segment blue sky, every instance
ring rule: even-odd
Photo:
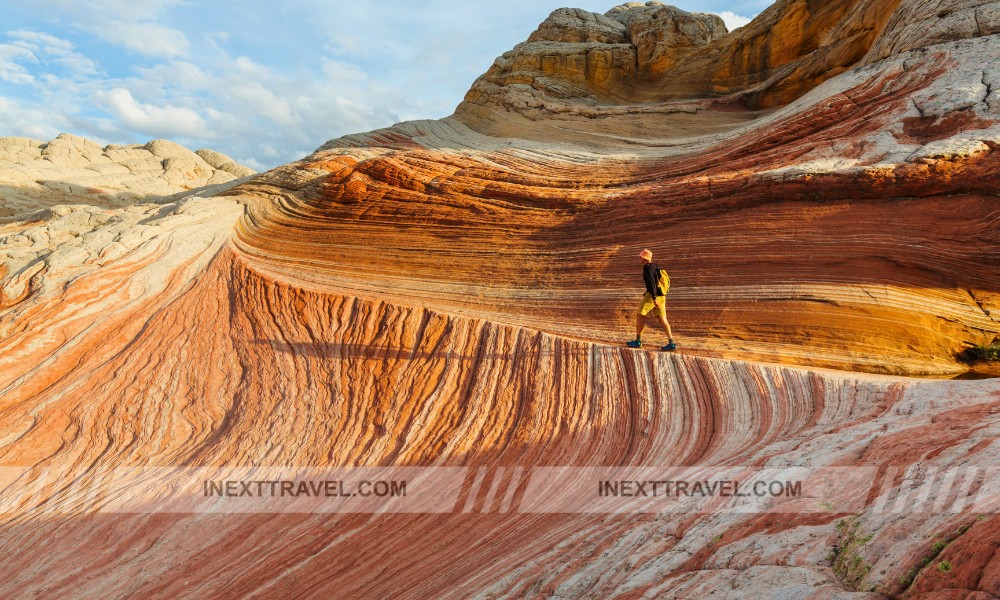
[[[171,139],[194,149],[211,147],[259,170],[300,158],[331,138],[420,118],[438,118],[451,114],[475,78],[487,70],[495,58],[528,37],[553,9],[568,6],[604,13],[620,2],[585,0],[515,0],[476,2],[455,0],[295,1],[233,0],[5,0],[3,25],[0,29],[0,136],[20,135],[47,140],[64,131],[107,143],[140,143],[156,138]],[[731,29],[744,23],[771,4],[771,0],[674,1],[681,9],[720,13]]]

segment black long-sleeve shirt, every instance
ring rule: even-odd
[[[646,263],[643,268],[643,278],[645,285],[646,291],[654,298],[658,297],[663,295],[660,289],[658,280],[659,268],[653,263]]]

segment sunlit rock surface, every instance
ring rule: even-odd
[[[217,191],[224,185],[255,173],[222,154],[211,150],[191,151],[175,143],[165,140],[153,140],[146,144],[100,146],[92,141],[68,134],[62,134],[49,142],[17,137],[0,138],[0,223],[21,219],[38,210],[59,204],[80,204],[104,207],[119,207],[143,201],[147,202],[176,195],[185,195],[197,189],[209,187]]]
[[[478,82],[454,116],[334,139],[312,155],[214,196],[123,208],[56,207],[45,221],[0,227],[3,252],[0,332],[0,465],[31,468],[13,486],[36,485],[34,499],[5,513],[0,538],[9,552],[0,580],[4,596],[158,597],[807,598],[992,598],[1000,595],[997,510],[891,510],[894,494],[921,494],[909,476],[996,465],[1000,459],[1000,383],[899,377],[961,375],[956,353],[1000,333],[1000,225],[997,192],[1000,55],[995,2],[902,2],[779,2],[749,25],[726,36],[715,19],[651,4],[612,9],[606,16],[560,10]],[[87,478],[122,466],[364,466],[389,465],[470,467],[457,509],[443,514],[45,514],[31,506],[69,493],[51,472]],[[517,482],[534,468],[563,465],[872,467],[882,485],[858,484],[859,510],[777,514],[599,514],[522,512]],[[681,349],[679,355],[625,349],[641,285],[636,255],[646,246],[672,274],[669,312]],[[532,44],[609,45],[610,65],[630,46],[644,49],[635,84],[610,68],[603,88],[589,81],[590,46],[539,55]],[[651,15],[675,25],[680,33],[657,32]],[[520,61],[529,75],[520,80],[503,69]],[[496,490],[515,489],[509,505]]]
[[[1000,107],[994,87],[1000,50],[995,38],[960,28],[952,40],[888,55],[833,77],[782,108],[748,110],[744,90],[729,96],[644,102],[553,97],[549,87],[505,82],[496,95],[484,95],[484,75],[454,116],[440,121],[410,122],[385,130],[333,140],[311,157],[261,176],[244,189],[258,196],[234,242],[263,269],[372,296],[520,325],[582,339],[616,343],[628,334],[636,297],[636,254],[646,246],[672,275],[671,314],[691,353],[883,373],[945,375],[966,370],[954,357],[969,345],[990,343],[1000,330],[996,200]],[[592,29],[599,45],[623,13],[679,13],[674,8],[640,6],[585,18],[581,11],[557,11],[532,37],[580,39]],[[932,25],[913,30],[904,18],[927,12],[905,2],[872,41],[874,57],[885,44],[913,45]],[[841,28],[869,14],[859,6],[828,4],[822,14],[841,14]],[[758,21],[805,18],[796,2],[772,6]],[[738,45],[756,36],[763,26],[756,22],[710,44]],[[530,62],[537,41],[509,52],[498,64]],[[990,13],[981,5],[953,10],[970,18]],[[582,71],[555,71],[566,80],[584,85]],[[767,85],[781,87],[798,72],[786,70]],[[530,92],[538,103],[511,103],[510,95]],[[546,43],[578,47],[574,41]]]

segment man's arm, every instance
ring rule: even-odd
[[[660,295],[657,279],[657,268],[651,264],[644,265],[643,273],[643,277],[647,293],[648,292],[654,299]]]

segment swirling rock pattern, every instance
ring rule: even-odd
[[[950,382],[897,375],[961,373],[955,352],[997,336],[1000,295],[997,190],[997,35],[957,28],[920,42],[908,20],[925,18],[917,2],[894,7],[830,2],[819,12],[843,25],[874,32],[849,67],[816,86],[777,109],[759,110],[753,85],[720,98],[692,97],[635,104],[598,98],[516,106],[493,98],[438,121],[419,121],[333,140],[314,154],[217,195],[118,209],[59,207],[45,222],[4,225],[0,327],[0,465],[22,469],[11,490],[33,486],[33,498],[1,515],[0,542],[12,550],[0,570],[3,596],[158,597],[604,597],[987,598],[1000,596],[1000,559],[995,510],[892,510],[889,498],[923,493],[911,476],[996,465],[1000,456],[1000,387],[995,379]],[[467,466],[484,478],[462,488],[468,509],[439,514],[127,513],[48,514],[32,508],[71,489],[52,472],[88,478],[123,466]],[[536,513],[505,509],[495,490],[536,467],[563,466],[869,466],[881,484],[856,487],[861,510],[805,513]],[[673,277],[669,308],[683,354],[654,353],[623,348],[640,284],[635,254],[648,245]],[[627,19],[568,11],[539,29],[548,42],[615,44]],[[770,20],[795,20],[804,3],[782,2],[724,44],[698,16],[682,46],[739,48]],[[953,11],[986,16],[994,3],[950,2]],[[636,20],[668,9],[635,5]],[[559,76],[582,90],[579,72]]]
[[[670,310],[690,349],[701,354],[901,374],[943,374],[965,370],[953,357],[971,344],[988,343],[1000,332],[997,259],[996,176],[1000,133],[982,60],[1000,59],[995,38],[979,38],[908,52],[840,76],[781,110],[732,118],[732,111],[710,104],[693,107],[694,113],[655,113],[644,107],[586,118],[558,113],[546,122],[505,111],[501,128],[467,114],[437,122],[420,122],[332,142],[312,156],[259,177],[243,189],[258,195],[235,241],[265,269],[359,293],[522,325],[579,338],[615,342],[628,335],[635,296],[638,251],[649,246],[674,280]],[[670,141],[670,123],[693,130],[722,113],[712,133]],[[616,127],[630,132],[627,138],[611,136]]]

